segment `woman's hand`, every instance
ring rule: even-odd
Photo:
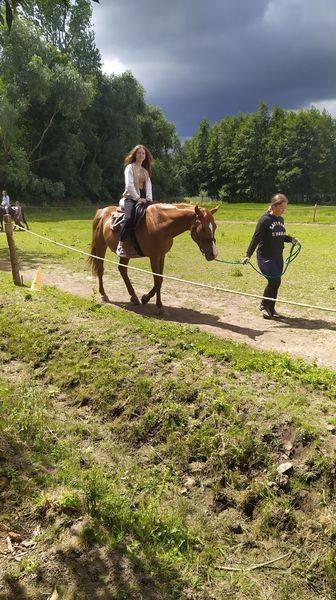
[[[249,263],[250,259],[247,255],[242,261],[242,264],[245,265]]]
[[[295,245],[300,244],[300,241],[296,238],[293,237],[292,240],[292,244]]]

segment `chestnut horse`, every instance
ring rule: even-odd
[[[156,305],[159,311],[162,311],[161,293],[162,277],[165,256],[172,246],[175,237],[189,230],[192,238],[208,261],[214,260],[218,255],[214,236],[216,225],[213,216],[217,208],[211,210],[188,204],[178,204],[174,205],[155,203],[148,207],[136,230],[136,237],[145,257],[149,257],[154,279],[154,286],[147,294],[143,295],[141,300],[142,304],[147,304],[156,293]],[[93,223],[93,233],[91,249],[91,254],[103,258],[108,247],[115,252],[118,244],[119,237],[117,232],[111,230],[110,223],[111,214],[115,212],[118,208],[112,206],[97,210]],[[141,304],[128,276],[127,268],[130,258],[120,258],[119,265],[119,271],[124,281],[133,304]],[[95,258],[91,258],[92,273],[99,278],[99,291],[103,302],[109,301],[103,286],[104,262]],[[189,256],[185,256],[186,262]]]

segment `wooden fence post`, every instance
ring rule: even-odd
[[[317,208],[318,204],[316,203],[314,207],[313,220],[313,222],[316,222],[316,216]]]
[[[4,218],[5,226],[5,230],[9,249],[13,281],[16,286],[22,286],[22,281],[19,270],[19,265],[17,255],[16,248],[14,240],[13,231],[12,221],[10,215],[5,215]]]

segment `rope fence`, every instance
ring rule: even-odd
[[[274,300],[274,298],[265,297],[261,295],[246,292],[242,292],[219,286],[215,286],[208,284],[193,281],[177,277],[153,272],[143,268],[125,265],[126,268],[153,276],[153,274],[165,279],[192,286],[229,294],[258,299],[263,300]],[[19,226],[19,229],[42,240],[81,255],[103,261],[118,267],[120,267],[120,263],[117,261],[97,256],[74,247],[57,241],[50,238],[26,229],[26,228]],[[334,308],[298,302],[277,298],[277,302],[284,304],[296,306],[328,312],[336,313],[336,308]]]

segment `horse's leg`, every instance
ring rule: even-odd
[[[159,275],[153,275],[154,281],[154,286],[148,294],[143,295],[142,300],[142,304],[147,304],[152,297],[157,293],[157,299],[156,304],[158,309],[161,311],[163,307],[161,300],[161,295],[162,277]],[[150,259],[151,263],[152,272],[155,273],[162,274],[163,270],[164,262],[164,255],[159,255]]]
[[[128,275],[127,268],[130,259],[128,258],[120,258],[119,265],[118,269],[123,279],[129,293],[131,302],[135,305],[139,305],[141,303],[140,302],[131,282]]]
[[[104,302],[109,302],[109,299],[104,289],[103,283],[104,265],[104,261],[107,248],[107,244],[104,235],[104,231],[103,229],[104,225],[103,214],[100,209],[96,214],[93,221],[92,236],[90,255],[88,261],[91,266],[92,274],[98,278],[99,286],[99,292],[101,296],[101,300]]]
[[[21,217],[22,215],[22,221],[24,224],[27,230],[29,230],[29,227],[24,214],[22,210]]]
[[[104,267],[104,262],[102,259],[97,266],[97,272],[99,287],[99,291],[101,298],[102,302],[109,302],[109,298],[106,293],[104,287],[103,283]],[[106,245],[105,247],[98,250],[96,255],[102,258],[104,258],[106,253]]]
[[[159,311],[163,311],[163,307],[161,299],[161,289],[163,280],[162,277],[156,277],[157,296],[156,305]],[[165,255],[160,256],[160,262],[159,269],[158,273],[163,274],[164,266]]]
[[[104,239],[96,240],[92,253],[99,258],[92,261],[93,265],[93,272],[98,278],[99,287],[99,291],[101,298],[102,302],[109,302],[109,299],[105,291],[103,283],[104,267],[104,260],[99,260],[100,259],[104,259],[106,253],[107,247]]]

